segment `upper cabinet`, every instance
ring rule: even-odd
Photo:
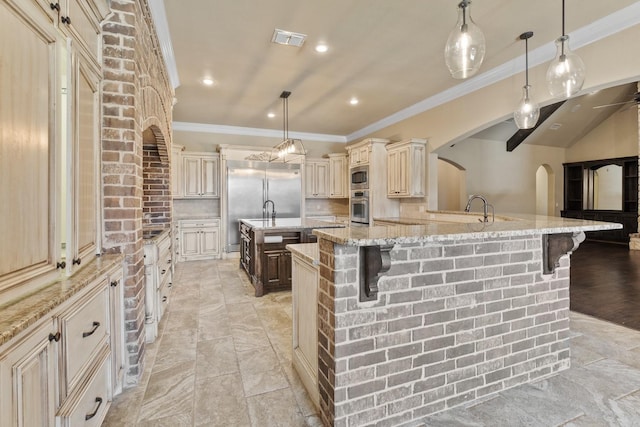
[[[340,154],[329,154],[329,163],[330,191],[329,198],[349,198],[348,187],[348,171],[349,173],[348,156],[342,153]]]
[[[349,155],[349,163],[351,167],[364,165],[368,165],[369,161],[370,145],[366,145],[362,146],[356,147],[350,150]]]
[[[173,144],[171,148],[171,193],[173,198],[179,198],[183,196],[182,173],[182,153],[184,150],[184,146]]]
[[[220,174],[219,155],[215,153],[202,153],[182,152],[182,184],[183,192],[180,197],[187,198],[219,198],[219,180]]]
[[[328,159],[307,159],[305,163],[305,198],[329,198],[330,176],[330,164]]]
[[[425,197],[425,172],[426,150],[426,140],[414,138],[409,140],[394,143],[386,145],[387,151],[387,197],[391,198],[412,197]]]
[[[7,43],[0,51],[0,85],[3,94],[0,101],[0,169],[3,175],[0,198],[3,202],[0,211],[2,217],[0,251],[5,254],[0,261],[0,292],[10,297],[40,286],[59,276],[63,271],[69,274],[79,267],[83,259],[94,256],[99,247],[99,175],[100,107],[99,90],[102,72],[100,64],[101,51],[100,22],[108,11],[107,1],[69,0],[54,4],[40,0],[19,2],[0,0],[0,35],[3,40],[19,40],[19,43]]]

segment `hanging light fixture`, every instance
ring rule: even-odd
[[[447,41],[444,54],[446,64],[453,78],[460,79],[465,79],[474,75],[480,68],[484,58],[486,48],[484,35],[478,26],[476,25],[471,17],[470,8],[471,1],[467,0],[462,0],[458,5],[458,20],[455,27],[450,34]]]
[[[300,158],[300,156],[306,155],[306,151],[300,139],[289,138],[288,129],[288,98],[292,92],[287,91],[283,91],[280,96],[283,101],[283,141],[276,145],[273,149],[269,160],[270,162],[279,160],[285,162]]]
[[[555,41],[557,50],[556,56],[549,65],[546,77],[548,88],[552,96],[559,98],[568,98],[577,93],[582,87],[584,82],[586,71],[585,66],[581,58],[570,50],[569,45],[569,36],[565,34],[565,0],[562,0],[562,36]]]
[[[525,85],[523,88],[523,96],[517,108],[514,112],[514,119],[515,123],[519,129],[529,129],[534,127],[538,120],[540,112],[539,106],[535,101],[531,99],[530,93],[531,87],[529,84],[528,67],[528,39],[533,36],[533,32],[529,31],[520,35],[518,39],[525,40]]]

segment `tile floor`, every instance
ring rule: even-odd
[[[171,305],[160,326],[160,336],[147,350],[145,372],[138,386],[127,390],[115,399],[103,426],[290,426],[321,426],[315,409],[291,365],[291,296],[289,292],[278,292],[256,299],[246,276],[238,268],[237,260],[180,263],[176,270]],[[505,391],[473,405],[460,407],[432,416],[415,426],[640,426],[640,332],[572,312],[572,368],[551,378]]]

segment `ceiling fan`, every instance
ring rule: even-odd
[[[640,105],[640,92],[636,92],[631,100],[616,103],[594,106],[593,109],[605,108],[608,107],[619,106],[628,104],[632,104],[630,106],[634,104],[636,105]]]

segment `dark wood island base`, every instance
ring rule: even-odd
[[[300,218],[276,218],[275,220],[269,219],[240,219],[239,224],[241,240],[240,251],[240,267],[245,270],[255,290],[255,296],[260,297],[269,292],[285,290],[290,290],[292,283],[292,268],[291,253],[286,249],[286,245],[300,243],[311,243],[316,242],[316,237],[312,233],[313,229],[324,228],[337,228],[344,227],[343,224]]]

